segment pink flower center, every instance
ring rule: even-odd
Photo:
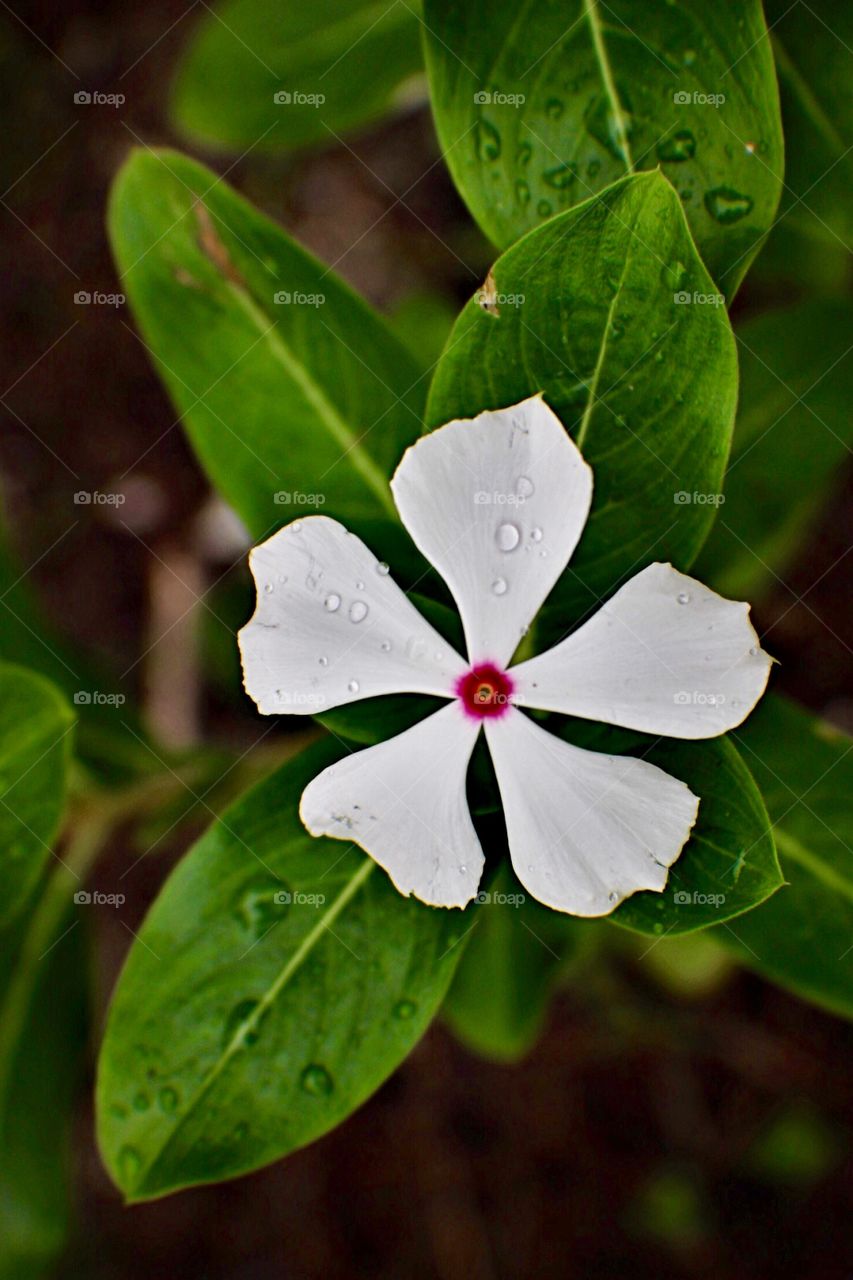
[[[482,663],[474,667],[457,681],[456,692],[467,714],[478,720],[488,717],[496,717],[506,714],[510,706],[514,685],[508,674],[491,663]]]

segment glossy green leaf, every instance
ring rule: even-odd
[[[505,864],[479,896],[476,908],[477,926],[471,936],[441,1011],[457,1038],[470,1049],[484,1057],[500,1061],[517,1062],[532,1048],[545,1020],[549,999],[559,975],[589,941],[596,926],[555,913],[529,898]]]
[[[853,338],[853,314],[843,303],[812,302],[764,314],[736,328],[740,358],[741,390],[732,454],[725,482],[725,502],[695,568],[697,575],[725,595],[748,600],[772,587],[785,572],[804,543],[806,533],[839,480],[853,440],[848,402]]]
[[[848,737],[784,699],[770,696],[735,736],[766,798],[786,885],[769,901],[714,935],[737,953],[743,962],[781,985],[830,1010],[849,1017],[853,1016],[853,865],[850,834],[853,827],[853,743]]]
[[[660,0],[575,0],[561,4],[514,4],[506,0],[425,0],[425,54],[438,132],[453,177],[477,221],[496,244],[504,248],[541,222],[591,196],[628,172],[661,167],[682,198],[695,241],[714,279],[730,297],[773,220],[782,187],[783,146],[772,54],[759,0],[684,0],[677,5]]]
[[[214,484],[258,538],[297,516],[321,511],[354,527],[376,520],[397,520],[386,479],[421,426],[422,381],[415,363],[382,322],[350,289],[208,170],[175,152],[133,153],[116,180],[111,199],[109,225],[114,254],[139,326],[201,461]]]
[[[0,662],[0,928],[6,925],[20,912],[52,857],[51,847],[63,810],[73,715],[62,695],[46,680],[21,667]]]
[[[226,0],[206,10],[178,71],[171,106],[176,126],[202,145],[272,151],[335,142],[335,134],[345,134],[376,121],[408,97],[406,81],[421,69],[420,24],[416,3],[382,3],[375,0],[315,0],[311,5],[294,0]]]
[[[512,404],[541,390],[594,469],[593,509],[577,552],[540,617],[563,635],[566,625],[627,577],[654,560],[671,561],[680,569],[688,568],[708,531],[716,509],[706,498],[719,493],[734,420],[737,376],[734,342],[724,307],[707,300],[720,297],[696,254],[677,196],[660,173],[625,178],[602,195],[531,232],[496,262],[489,287],[498,300],[499,315],[471,300],[462,312],[434,377],[427,413],[430,426]]]
[[[747,765],[728,737],[688,742],[649,736],[590,722],[553,718],[546,726],[575,744],[588,749],[641,757],[687,784],[700,801],[698,816],[688,843],[672,867],[663,893],[645,891],[632,895],[607,918],[610,922],[643,934],[657,936],[685,934],[736,917],[774,894],[782,882],[767,810]]]
[[[175,870],[139,932],[114,995],[100,1061],[97,1095],[99,1142],[110,1174],[130,1200],[148,1199],[188,1185],[236,1176],[281,1157],[340,1123],[391,1073],[423,1033],[442,1000],[463,947],[455,945],[469,926],[460,912],[431,909],[400,895],[377,865],[350,845],[310,838],[297,817],[298,800],[306,783],[341,752],[326,742],[283,767],[226,812]]]

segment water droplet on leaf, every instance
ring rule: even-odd
[[[730,224],[738,221],[749,214],[753,207],[753,200],[749,197],[726,187],[720,187],[706,193],[704,200],[705,206],[712,217],[722,224]]]
[[[302,1090],[314,1096],[328,1096],[333,1092],[334,1084],[329,1072],[322,1066],[318,1064],[311,1064],[302,1071],[300,1078],[300,1083]]]

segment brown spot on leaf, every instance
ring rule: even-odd
[[[500,313],[497,303],[497,286],[492,272],[490,269],[482,287],[477,296],[478,303],[484,311],[493,316],[497,317]]]
[[[245,287],[245,281],[231,260],[230,256],[215,227],[208,209],[199,200],[194,206],[199,228],[198,242],[202,250],[221,274],[232,283]]]

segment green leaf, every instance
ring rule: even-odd
[[[550,996],[560,974],[588,940],[594,925],[557,914],[528,897],[505,864],[500,867],[489,888],[480,893],[476,909],[477,928],[473,931],[441,1011],[459,1041],[482,1057],[511,1063],[520,1060],[534,1045],[544,1022]]]
[[[791,228],[832,250],[842,249],[849,257],[851,167],[849,153],[853,140],[853,91],[851,47],[853,43],[853,10],[832,0],[809,0],[809,4],[789,4],[784,0],[768,0],[767,11],[778,73],[787,152],[787,171],[779,218],[780,227]]]
[[[849,370],[853,323],[848,305],[818,301],[764,314],[736,329],[741,360],[741,394],[731,459],[726,477],[725,502],[694,570],[724,595],[749,599],[771,587],[792,564],[808,530],[826,504],[828,493],[836,484],[853,441],[848,406]]]
[[[74,718],[68,704],[51,683],[21,667],[0,662],[0,927],[5,927],[24,907],[52,856],[51,846],[63,811],[67,769]]]
[[[554,720],[545,726],[576,745],[589,749],[641,757],[687,784],[700,801],[698,817],[687,845],[671,868],[664,892],[643,891],[630,897],[606,919],[641,934],[657,936],[685,934],[736,917],[772,895],[783,882],[765,804],[746,764],[728,737],[691,742],[657,738],[580,720]]]
[[[97,1097],[99,1142],[111,1175],[130,1201],[152,1198],[185,1186],[232,1177],[268,1163],[320,1136],[345,1118],[394,1070],[424,1031],[441,1002],[462,949],[456,944],[468,926],[459,912],[432,909],[398,894],[385,874],[353,846],[310,837],[300,823],[296,809],[305,784],[340,753],[325,742],[282,768],[245,796],[214,825],[173,873],[142,927],[125,966],[113,1000],[100,1061]]]
[[[69,1217],[70,1138],[72,1107],[82,1070],[86,1041],[86,962],[83,930],[75,929],[68,913],[69,885],[53,943],[48,935],[34,952],[23,944],[30,926],[8,930],[0,939],[0,1150],[0,1280],[32,1280],[51,1264],[64,1246]],[[22,976],[24,989],[10,1014],[8,994]],[[20,974],[25,963],[32,972]]]
[[[421,69],[420,22],[414,3],[387,4],[376,0],[315,0],[309,5],[293,0],[226,0],[207,11],[180,66],[170,107],[177,128],[202,145],[275,151],[333,142],[336,134],[350,133],[381,118],[407,97],[405,81]]]
[[[735,926],[715,931],[718,940],[734,950],[743,962],[788,989],[838,1014],[853,1017],[853,854],[851,850],[853,775],[853,742],[843,734],[781,697],[768,697],[735,736],[762,789],[769,810],[786,884],[771,900],[738,920]]]
[[[517,4],[504,0],[425,0],[425,51],[438,134],[455,182],[485,233],[502,249],[544,220],[586,199],[626,173],[660,166],[681,196],[696,244],[713,277],[731,297],[771,224],[779,200],[783,168],[783,143],[772,54],[759,0],[683,0],[679,5],[631,0],[575,0],[560,4]]]
[[[321,511],[354,527],[374,520],[397,520],[386,479],[421,428],[421,379],[415,363],[382,322],[351,290],[208,170],[175,152],[134,152],[116,179],[110,203],[109,226],[115,258],[143,335],[201,461],[216,488],[233,505],[257,538],[297,515]]]
[[[592,512],[575,557],[541,615],[561,636],[567,623],[646,564],[661,559],[686,570],[704,540],[714,516],[713,504],[692,502],[692,494],[715,495],[720,491],[734,418],[737,376],[734,342],[724,307],[693,303],[693,297],[718,295],[697,256],[675,192],[659,173],[626,178],[600,196],[531,232],[497,261],[488,284],[500,301],[498,316],[471,300],[462,312],[434,377],[427,413],[430,426],[512,404],[541,390],[591,464],[595,483]],[[673,301],[682,292],[691,303]]]
[[[71,908],[72,891],[80,882],[67,848],[61,861],[51,862],[50,846],[61,816],[65,792],[72,716],[61,695],[44,679],[15,666],[0,663],[0,765],[6,790],[0,810],[0,897],[4,912],[0,933],[0,1265],[0,1280],[30,1280],[53,1260],[64,1244],[68,1214],[69,1135],[71,1110],[85,1043],[86,972],[83,935]],[[27,862],[23,869],[9,854],[25,846]],[[52,874],[41,875],[48,862]]]

